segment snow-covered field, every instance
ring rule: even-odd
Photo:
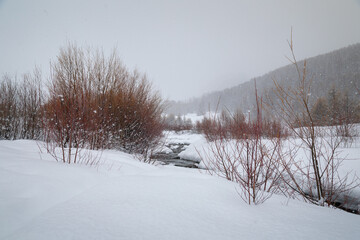
[[[320,207],[274,195],[263,204],[251,207],[241,200],[233,183],[220,178],[210,176],[195,169],[178,168],[171,166],[157,166],[141,163],[128,154],[115,151],[104,151],[95,156],[101,156],[101,162],[98,166],[72,165],[55,162],[46,152],[41,153],[35,141],[0,141],[0,239],[167,239],[360,239],[360,216],[335,209]],[[347,167],[356,168],[360,164],[355,164]]]
[[[199,134],[193,133],[190,131],[184,131],[177,133],[173,131],[165,131],[164,134],[165,139],[165,143],[166,145],[171,144],[191,144],[200,140],[204,139],[202,134]]]

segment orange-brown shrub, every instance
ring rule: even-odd
[[[243,114],[237,113],[229,118],[225,118],[225,121],[223,117],[217,118],[204,118],[202,122],[197,122],[196,127],[197,131],[203,133],[208,141],[213,141],[221,138],[244,139],[259,135],[267,138],[285,138],[289,136],[290,132],[277,120],[273,120],[265,119],[260,121],[256,120],[246,120]]]
[[[47,140],[55,142],[64,149],[87,147],[91,149],[108,148],[119,148],[129,152],[144,153],[157,142],[162,133],[163,124],[161,119],[162,109],[162,100],[158,93],[154,93],[145,75],[141,75],[137,71],[131,72],[123,65],[115,53],[106,58],[102,52],[85,51],[73,44],[61,50],[56,62],[52,66],[51,82],[48,87],[49,96],[44,108],[44,127]]]

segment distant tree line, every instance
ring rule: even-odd
[[[317,99],[313,106],[311,110],[314,117],[314,123],[319,126],[329,125],[330,126],[345,124],[356,123],[360,122],[360,102],[350,97],[348,91],[342,92],[338,91],[336,88],[332,88],[328,93],[328,97],[321,97]]]
[[[178,132],[181,131],[185,131],[194,130],[194,125],[191,119],[185,117],[180,115],[176,116],[173,114],[169,114],[164,117],[164,129],[170,131],[174,131]]]

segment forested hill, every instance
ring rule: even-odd
[[[267,94],[271,94],[274,87],[274,79],[281,84],[285,86],[294,85],[298,78],[294,64],[289,64],[266,74],[231,88],[210,93],[198,98],[193,99],[185,102],[180,102],[168,101],[167,113],[179,114],[194,113],[202,114],[210,110],[214,111],[217,107],[218,112],[225,107],[231,111],[238,109],[245,112],[254,108],[255,101],[254,88],[254,79],[256,79],[259,97]],[[334,88],[340,92],[347,92],[351,98],[358,100],[360,97],[354,86],[360,87],[360,43],[358,43],[332,52],[307,59],[307,66],[308,76],[311,76],[313,80],[312,84],[311,95],[312,100],[328,95],[329,91]],[[297,64],[303,67],[303,60]]]

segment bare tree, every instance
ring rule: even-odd
[[[338,169],[341,161],[336,158],[338,148],[342,138],[333,134],[331,130],[327,131],[323,128],[317,127],[316,119],[310,102],[311,92],[312,77],[307,75],[307,63],[305,59],[303,66],[298,65],[294,52],[292,36],[289,45],[292,56],[290,60],[296,69],[298,80],[296,86],[285,88],[274,79],[274,83],[276,87],[275,91],[280,107],[273,109],[286,124],[296,137],[300,139],[306,150],[306,155],[309,159],[296,159],[295,154],[288,154],[294,157],[287,157],[287,160],[283,159],[283,166],[287,173],[284,182],[295,191],[299,193],[306,199],[311,202],[322,206],[326,203],[330,205],[334,203],[337,196],[342,192],[347,191],[357,185],[356,178],[349,182],[348,176],[339,176]]]
[[[9,75],[4,75],[1,80],[0,87],[0,139],[14,140],[18,138],[20,127],[20,121],[18,108],[19,108],[18,104],[19,100],[18,95],[18,85],[16,79],[12,79]]]
[[[27,74],[23,75],[23,79],[19,87],[19,115],[21,119],[21,130],[19,138],[24,139],[41,139],[41,113],[43,100],[42,85],[42,78],[41,73],[39,69],[35,68],[33,74]]]
[[[20,80],[16,76],[12,77],[8,75],[4,75],[1,80],[0,87],[0,138],[12,140],[17,139],[39,139],[41,136],[41,128],[40,123],[42,98],[41,83],[41,72],[36,68],[32,74],[24,74]]]

